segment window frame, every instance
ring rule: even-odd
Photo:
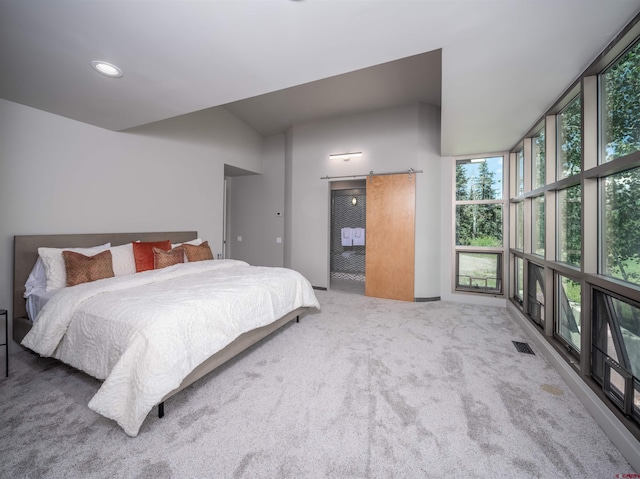
[[[544,258],[546,254],[546,199],[544,193],[531,198],[532,209],[531,228],[531,254]],[[541,230],[542,236],[542,253],[538,253],[535,249],[538,244],[536,237],[541,232],[537,230],[537,221],[536,212],[540,211],[542,212],[542,232]],[[536,201],[540,199],[542,208],[539,211],[536,207]]]
[[[599,200],[598,217],[598,270],[599,274],[616,281],[622,281],[632,286],[640,288],[640,278],[636,284],[613,275],[606,271],[606,263],[607,252],[606,250],[607,242],[605,237],[606,233],[607,211],[606,198],[606,180],[614,176],[628,172],[636,171],[640,178],[640,165],[635,168],[615,172],[603,176],[598,179],[598,196]]]
[[[604,118],[605,114],[604,110],[605,106],[604,92],[605,88],[603,78],[618,62],[622,60],[625,55],[640,44],[640,36],[638,36],[627,46],[621,51],[605,66],[597,74],[598,116],[598,131],[597,135],[598,144],[597,161],[598,165],[606,165],[612,162],[640,153],[640,148],[633,152],[605,161],[606,156],[605,152],[606,148],[605,137],[605,122]]]
[[[456,291],[459,291],[488,294],[500,294],[503,290],[503,256],[502,252],[494,251],[484,251],[480,252],[476,251],[457,250],[456,253],[456,275],[455,280],[456,286]],[[484,291],[479,287],[468,286],[460,284],[460,255],[469,255],[471,254],[476,254],[495,255],[497,259],[496,263],[496,282],[499,286],[495,289],[491,289],[485,286]]]
[[[575,344],[561,334],[560,329],[560,318],[562,305],[559,301],[554,301],[554,312],[553,329],[554,337],[564,345],[568,352],[575,357],[580,358],[582,347],[582,324],[584,324],[583,317],[583,310],[580,311],[579,324],[575,326],[580,327],[580,340],[578,345]],[[580,285],[580,304],[583,296],[581,282],[577,279],[571,276],[556,271],[554,280],[555,292],[554,298],[557,298],[561,296],[561,289],[565,296],[561,278],[564,278]],[[574,315],[572,308],[571,310],[571,315]],[[574,322],[576,319],[574,316]]]
[[[516,279],[516,262],[521,261],[523,266],[524,294],[528,295],[530,278],[528,271],[532,264],[544,268],[545,314],[545,326],[534,329],[567,363],[577,374],[576,378],[602,390],[603,404],[614,411],[621,406],[612,399],[606,388],[593,377],[591,367],[594,332],[592,328],[594,309],[593,293],[598,289],[617,295],[624,301],[640,304],[640,286],[603,274],[601,235],[603,230],[602,179],[613,174],[640,167],[640,151],[635,151],[606,162],[602,161],[604,144],[603,127],[602,75],[640,41],[640,14],[638,14],[560,96],[557,100],[510,149],[509,212],[509,250],[507,270],[509,277],[504,277],[508,288],[506,295],[513,308],[512,314],[535,324],[530,317],[529,298],[521,301],[515,297]],[[558,244],[560,191],[576,185],[580,185],[580,261],[576,264],[562,262]],[[555,332],[555,324],[560,300],[557,283],[559,274],[580,283],[580,352],[572,351]],[[580,169],[563,178],[558,173],[562,156],[559,152],[561,116],[578,97],[580,101],[580,154]],[[546,231],[545,258],[532,254],[533,198],[541,194],[545,195]],[[545,185],[539,186],[533,177],[535,161],[533,144],[542,124],[545,132]],[[519,201],[524,203],[524,231],[525,241],[523,250],[516,250],[516,205]],[[518,191],[519,183],[516,170],[518,164],[517,153],[524,148],[525,155],[524,191]],[[640,441],[640,417],[629,418],[618,414],[631,433]],[[640,406],[640,381],[633,380],[634,402]],[[636,56],[632,68],[640,68],[640,57]],[[635,125],[635,117],[631,117],[626,124]],[[635,318],[630,324],[637,332]],[[578,161],[573,154],[571,160]]]
[[[607,352],[602,351],[596,343],[596,334],[592,335],[590,352],[592,360],[591,375],[598,382],[609,399],[628,416],[633,416],[635,420],[640,422],[640,407],[634,404],[635,394],[640,391],[640,377],[635,376],[631,367],[628,353],[621,329],[620,320],[610,301],[615,300],[629,304],[633,308],[640,309],[640,302],[633,301],[601,288],[593,288],[592,297],[592,322],[595,330],[603,320],[611,334],[611,338],[616,355],[615,359]],[[611,374],[612,370],[625,381],[624,391],[617,388],[611,384]],[[598,318],[598,300],[602,296],[607,317],[603,319]],[[601,367],[601,377],[596,371]],[[599,354],[604,356],[599,360]]]
[[[452,272],[451,287],[452,293],[471,294],[486,296],[505,297],[505,279],[508,275],[506,269],[509,261],[505,261],[505,254],[508,247],[508,197],[508,153],[504,152],[494,153],[461,156],[453,158],[453,187],[452,236],[454,259],[452,263]],[[502,240],[499,246],[484,246],[458,245],[457,224],[457,207],[464,205],[500,205],[502,213],[501,229],[502,227]],[[502,158],[502,171],[500,199],[476,200],[457,200],[456,170],[459,163],[467,163],[472,160],[479,159],[498,158]],[[482,291],[459,284],[459,253],[494,253],[499,255],[498,261],[501,274],[499,278],[500,287],[499,291],[490,290]]]
[[[527,283],[527,288],[525,293],[527,296],[527,314],[537,326],[543,329],[545,328],[546,318],[546,310],[545,306],[547,302],[545,287],[545,278],[544,267],[536,263],[529,261],[527,267],[527,274],[528,278]],[[544,301],[545,302],[541,303],[537,300],[537,293],[536,280],[532,281],[532,276],[536,268],[541,271],[542,283],[542,290]],[[540,304],[541,307],[537,308],[539,311],[539,321],[532,313],[533,308],[530,306],[534,302]],[[533,287],[536,298],[532,302],[532,297],[533,297],[531,289]]]
[[[582,185],[578,183],[569,186],[565,188],[558,189],[556,192],[556,220],[555,229],[556,245],[555,243],[556,251],[555,261],[558,263],[580,270],[583,261],[582,254],[582,248],[584,239],[582,234],[584,229],[582,226],[583,224],[582,209]],[[580,257],[580,261],[576,264],[561,258],[562,254],[561,239],[560,235],[563,229],[559,227],[563,217],[561,214],[561,204],[560,197],[561,193],[566,192],[570,189],[580,187],[580,202],[581,206],[580,210],[581,214],[580,221],[580,246],[581,250]],[[567,257],[570,255],[567,251]],[[563,230],[567,230],[566,226]]]

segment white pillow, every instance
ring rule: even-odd
[[[172,244],[172,249],[178,246],[185,244],[198,246],[202,244],[203,242],[204,241],[200,238],[196,238],[198,239],[191,240],[183,243],[180,243]]]
[[[132,243],[128,243],[126,244],[109,248],[112,254],[112,264],[115,277],[116,276],[127,275],[136,273],[136,266]]]
[[[196,238],[198,239],[188,241],[183,243],[172,244],[172,249],[178,246],[185,244],[197,246],[201,245],[204,241],[200,238]],[[188,263],[188,259],[185,252],[184,257],[184,263]]]
[[[102,245],[90,248],[52,248],[42,247],[38,248],[38,253],[43,263],[46,274],[46,291],[50,291],[66,287],[67,283],[65,263],[62,255],[62,251],[73,251],[88,256],[92,256],[110,248],[111,244],[107,243]]]
[[[46,287],[46,273],[42,259],[39,256],[25,284],[25,292],[23,295],[24,298],[28,298],[34,291],[39,289],[43,291]]]

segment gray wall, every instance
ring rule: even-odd
[[[292,264],[293,258],[292,242],[290,240],[293,236],[293,221],[291,203],[292,205],[293,185],[293,126],[287,130],[285,137],[285,183],[284,187],[285,197],[285,227],[284,250],[284,266],[290,268]]]
[[[285,135],[277,135],[265,138],[262,155],[263,174],[228,178],[229,196],[229,217],[227,222],[229,229],[229,257],[246,261],[252,265],[284,267],[284,250],[285,220],[284,210],[285,192]],[[281,238],[282,243],[277,243],[276,238]],[[238,236],[242,236],[242,241],[238,241]]]
[[[11,309],[13,236],[26,234],[87,233],[176,230],[198,230],[201,236],[210,241],[213,253],[221,252],[224,163],[258,172],[262,171],[262,137],[224,109],[206,110],[124,132],[113,132],[0,99],[0,308]]]
[[[329,287],[329,245],[330,189],[328,182],[320,177],[366,174],[371,170],[378,173],[406,170],[411,167],[425,172],[417,175],[416,190],[416,258],[415,297],[440,297],[440,235],[438,229],[441,221],[440,208],[442,200],[440,187],[441,165],[439,151],[440,109],[429,105],[419,104],[405,107],[395,108],[295,126],[288,132],[287,159],[292,169],[287,172],[286,187],[291,193],[286,199],[286,207],[291,220],[287,227],[288,254],[286,264],[304,274],[314,286]],[[363,151],[363,158],[348,161],[328,159],[331,153]]]
[[[113,132],[0,99],[0,308],[11,309],[13,235],[27,234],[83,233],[196,229],[211,244],[214,254],[222,251],[223,194],[224,164],[263,174],[233,178],[229,197],[231,255],[254,264],[291,267],[303,273],[315,286],[329,286],[329,245],[330,193],[329,182],[319,177],[405,170],[411,167],[425,171],[416,178],[416,297],[442,296],[451,299],[452,160],[439,158],[440,109],[427,105],[413,105],[295,126],[283,134],[265,139],[223,108],[205,110],[123,132]],[[363,159],[329,161],[328,154],[362,150]],[[243,236],[243,244],[232,244],[239,234]],[[279,235],[284,243],[275,243]]]

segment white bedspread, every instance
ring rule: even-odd
[[[136,436],[146,415],[168,393],[177,388],[185,377],[202,362],[226,346],[243,333],[271,323],[298,307],[320,307],[310,283],[297,272],[283,268],[253,267],[244,262],[232,260],[216,260],[182,264],[159,270],[106,279],[61,290],[42,309],[34,326],[21,343],[44,356],[54,356],[105,381],[88,405],[91,409],[114,420],[131,436]]]

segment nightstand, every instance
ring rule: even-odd
[[[8,324],[8,314],[7,310],[0,309],[0,316],[4,316],[5,328],[5,336],[4,343],[0,343],[0,347],[4,346],[5,350],[6,369],[5,373],[7,378],[9,374],[9,347]]]

